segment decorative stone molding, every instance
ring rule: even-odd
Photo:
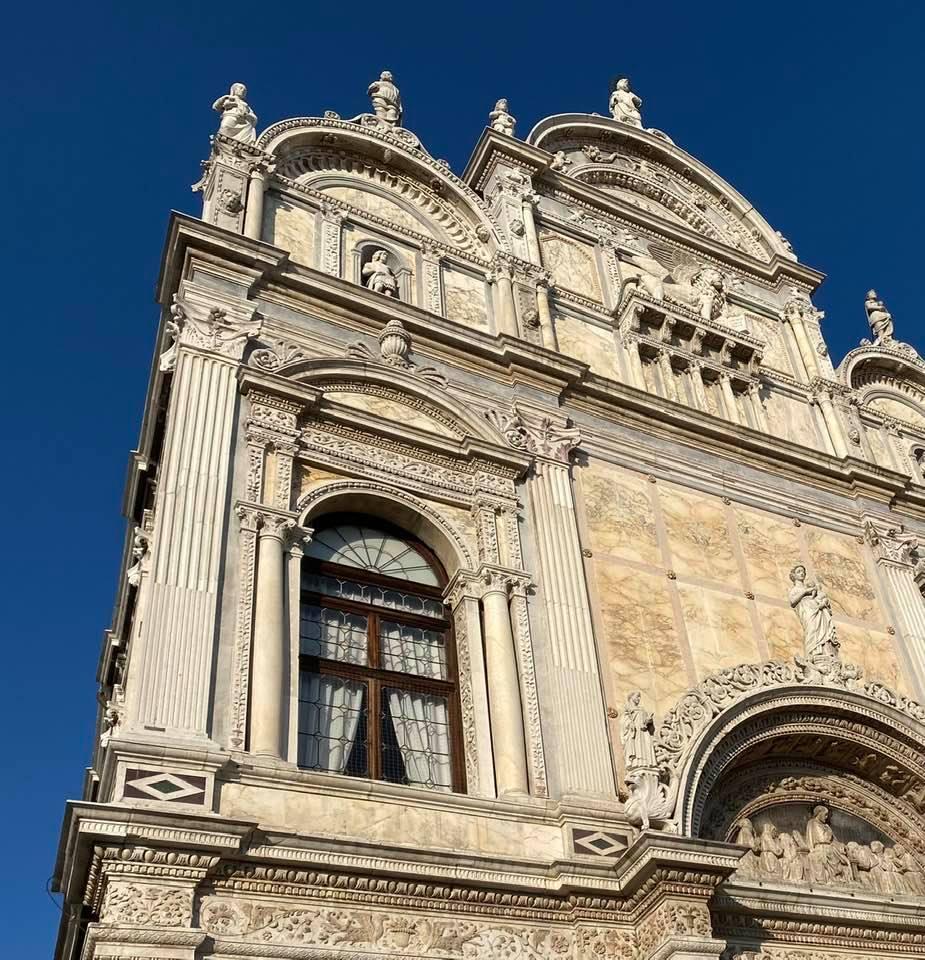
[[[549,415],[524,414],[516,402],[512,402],[510,415],[491,409],[486,415],[488,419],[496,428],[510,446],[538,457],[560,462],[567,463],[572,450],[581,443],[581,433],[578,428],[557,425]]]
[[[119,881],[108,885],[104,899],[101,920],[105,923],[121,923],[139,925],[151,925],[159,927],[189,927],[192,917],[192,889],[160,886],[146,883],[132,883]]]
[[[412,337],[400,320],[392,319],[383,329],[378,338],[379,352],[378,357],[363,341],[355,341],[348,345],[346,352],[347,358],[369,362],[380,362],[409,372],[426,380],[443,389],[447,389],[447,381],[445,376],[432,366],[419,367],[411,358],[412,348]]]
[[[262,320],[254,315],[254,306],[243,312],[239,310],[234,314],[224,307],[210,306],[202,302],[202,296],[191,293],[191,286],[187,284],[186,293],[182,299],[175,297],[171,311],[172,319],[168,325],[168,331],[180,345],[216,354],[231,360],[241,361],[248,341],[257,336],[262,326]],[[161,358],[161,369],[172,369],[175,363],[170,352]]]

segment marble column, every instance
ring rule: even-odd
[[[831,442],[832,448],[836,456],[842,458],[848,456],[848,448],[844,430],[834,406],[830,390],[823,386],[818,391],[816,395]]]
[[[558,350],[550,304],[550,286],[548,278],[544,278],[538,283],[536,291],[537,308],[542,337],[543,346],[552,351]]]
[[[500,265],[495,267],[494,276],[497,284],[498,294],[498,333],[510,335],[515,337],[519,335],[518,330],[511,272],[506,266]]]
[[[732,388],[731,378],[728,373],[721,373],[719,377],[721,391],[728,419],[733,423],[741,423],[735,394]]]
[[[324,272],[334,276],[342,276],[342,224],[346,217],[346,212],[326,202],[322,205],[321,216],[321,227],[320,234],[321,240],[320,269]]]
[[[503,573],[488,570],[484,573],[482,599],[484,618],[484,637],[496,785],[499,796],[526,795],[528,788],[522,706],[515,648],[509,608],[509,584]]]
[[[441,284],[441,263],[439,250],[432,244],[427,243],[423,246],[422,255],[422,267],[423,301],[425,309],[437,315],[443,315],[444,311]]]
[[[678,401],[676,386],[676,379],[674,375],[669,352],[665,349],[659,349],[657,356],[658,366],[663,386],[663,392],[666,400]]]
[[[886,600],[913,673],[918,698],[925,698],[925,603],[916,574],[925,567],[925,545],[920,546],[916,537],[889,528],[886,523],[866,522],[865,527],[866,539],[873,551],[886,588]]]
[[[548,633],[545,677],[548,705],[543,717],[544,737],[549,730],[548,762],[562,795],[612,796],[615,790],[602,689],[572,490],[569,455],[581,439],[578,429],[555,426],[548,417],[521,417],[528,451],[535,455],[534,470],[528,482],[531,524],[535,539],[538,565],[537,578],[546,615]]]
[[[816,354],[811,345],[803,317],[801,312],[793,311],[787,317],[807,376],[810,380],[821,373]]]
[[[638,338],[633,333],[626,333],[618,340],[622,346],[626,364],[626,371],[628,383],[639,390],[646,390],[646,385],[639,353]]]
[[[761,388],[759,383],[751,383],[748,388],[748,396],[750,401],[757,430],[767,433],[771,431],[766,411],[760,395]]]
[[[250,752],[282,759],[287,755],[287,726],[284,721],[287,703],[286,667],[288,644],[288,629],[284,613],[286,600],[284,562],[285,539],[296,523],[291,516],[263,513],[259,517],[256,593],[254,615],[253,649],[251,666]]]
[[[236,371],[248,339],[258,334],[262,322],[254,318],[255,304],[239,301],[217,301],[215,291],[184,281],[170,324],[176,340],[162,358],[162,369],[173,370],[151,543],[151,570],[145,618],[130,670],[136,681],[128,684],[127,725],[135,730],[206,739],[211,731],[209,714],[223,542],[228,521],[227,500],[232,439],[237,401]]]
[[[275,169],[275,165],[264,160],[258,160],[253,163],[250,171],[244,222],[244,235],[250,239],[260,240],[262,236],[264,201],[267,176]]]

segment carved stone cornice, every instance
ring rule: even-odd
[[[511,403],[510,414],[503,413],[496,410],[490,410],[486,415],[488,419],[497,429],[511,447],[531,454],[536,457],[567,464],[571,453],[581,442],[581,431],[576,427],[556,424],[550,416],[538,413],[525,413],[515,401]]]

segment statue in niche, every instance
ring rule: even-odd
[[[894,324],[891,314],[887,311],[883,302],[879,299],[875,290],[871,289],[867,293],[865,301],[865,309],[871,330],[877,342],[889,341],[893,339]]]
[[[628,696],[627,701],[621,716],[620,734],[627,771],[643,767],[653,768],[657,767],[654,749],[654,722],[653,715],[641,706],[641,692],[633,691]]]
[[[845,879],[846,872],[850,876],[848,859],[844,851],[839,849],[840,845],[836,843],[832,829],[828,823],[829,811],[824,805],[818,805],[813,809],[813,814],[806,827],[807,864],[810,881],[821,884],[827,884]]]
[[[822,587],[806,579],[806,568],[802,565],[795,565],[789,574],[793,584],[788,597],[791,607],[795,610],[803,628],[805,653],[810,662],[837,658],[840,644],[837,638],[830,601]]]
[[[621,78],[617,82],[610,96],[609,107],[612,117],[618,121],[638,128],[642,128],[641,110],[642,102],[641,98],[631,91],[629,79]]]
[[[379,79],[369,85],[368,94],[371,98],[373,111],[378,118],[389,126],[400,126],[403,112],[399,90],[394,82],[391,72],[386,70],[381,72]]]
[[[362,271],[365,285],[372,291],[388,297],[398,298],[398,283],[396,275],[387,262],[389,256],[385,250],[377,250],[372,256],[369,262],[363,266]]]
[[[256,129],[257,117],[250,107],[246,100],[247,92],[246,86],[242,83],[235,83],[231,85],[229,93],[218,98],[213,105],[213,109],[221,113],[221,118],[218,133],[231,139],[248,144],[253,144],[256,140]]]
[[[489,115],[489,123],[492,129],[507,136],[514,136],[514,133],[516,121],[509,111],[508,106],[508,99],[502,98],[496,102],[494,109]]]

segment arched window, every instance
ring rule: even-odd
[[[459,719],[455,657],[451,627],[441,596],[447,578],[436,559],[422,543],[380,521],[365,517],[331,516],[314,534],[303,561],[301,592],[298,763],[305,768],[444,790],[462,790],[458,737]]]

